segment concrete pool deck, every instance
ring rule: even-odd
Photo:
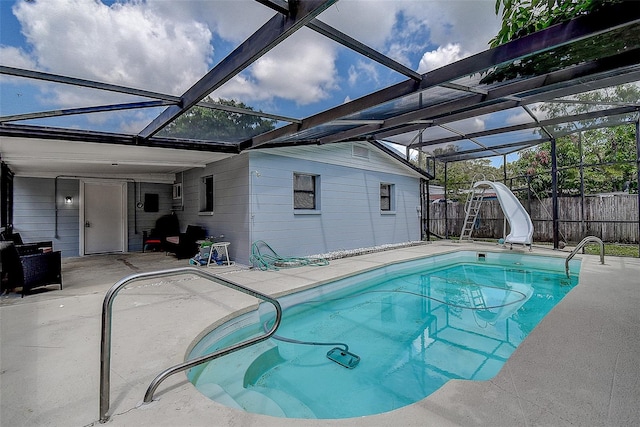
[[[191,275],[135,282],[121,291],[114,303],[111,367],[110,418],[104,426],[303,426],[548,425],[619,426],[638,425],[640,411],[640,258],[605,257],[605,265],[600,265],[598,256],[576,255],[582,259],[580,282],[535,328],[494,378],[488,381],[451,381],[421,402],[387,413],[368,417],[334,420],[299,420],[249,414],[223,406],[204,397],[179,373],[160,385],[151,404],[139,405],[149,384],[156,375],[168,367],[183,362],[186,351],[202,331],[256,301],[252,298]],[[99,425],[100,312],[106,291],[122,277],[138,272],[186,266],[186,262],[160,253],[131,253],[63,259],[64,290],[53,288],[22,298],[5,295],[0,301],[0,426],[80,426]],[[456,250],[506,250],[496,245],[439,242],[334,260],[327,266],[263,272],[239,266],[207,269],[239,284],[276,296],[287,291],[392,262]],[[567,257],[569,249],[554,251],[534,248],[532,254]]]

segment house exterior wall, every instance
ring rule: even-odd
[[[158,218],[163,215],[170,212],[172,207],[172,187],[170,184],[141,182],[128,182],[127,187],[128,248],[129,252],[142,251],[143,232],[149,232],[155,227],[155,223]],[[144,203],[145,198],[145,194],[158,194],[158,212],[145,212],[144,206],[138,207],[138,203]]]
[[[251,200],[251,241],[263,240],[283,256],[305,256],[333,251],[420,240],[419,216],[417,209],[420,205],[419,187],[419,176],[375,148],[368,148],[368,158],[355,157],[352,153],[352,143],[319,146],[293,147],[251,152],[250,162],[252,195]],[[320,208],[317,212],[293,211],[293,172],[310,174],[319,176],[320,184],[319,198]],[[390,214],[380,210],[380,183],[394,184],[395,209]]]
[[[14,230],[19,233],[25,242],[53,240],[54,249],[61,251],[63,257],[79,256],[80,221],[80,180],[64,178],[34,178],[16,176],[14,180]],[[129,182],[127,190],[128,240],[128,251],[142,251],[142,231],[153,229],[156,219],[164,212],[169,212],[171,208],[171,185],[166,184]],[[144,207],[136,207],[137,201],[144,201],[144,193],[154,193],[159,195],[159,212],[144,212]],[[74,201],[73,205],[65,205],[64,200],[66,196],[72,196]]]
[[[182,190],[183,200],[175,205],[180,225],[181,231],[185,231],[188,225],[198,225],[204,227],[210,236],[217,236],[224,235],[224,241],[232,242],[228,247],[230,259],[243,263],[247,263],[249,258],[249,207],[247,202],[249,197],[249,181],[248,154],[244,153],[210,164],[204,169],[192,169],[176,175],[176,182],[182,182]],[[214,201],[213,212],[205,214],[200,212],[200,194],[202,183],[202,177],[213,176],[214,190]]]
[[[143,231],[151,231],[159,217],[174,211],[178,216],[182,232],[189,224],[203,226],[210,236],[224,235],[224,240],[230,242],[229,251],[231,259],[247,264],[251,253],[251,242],[262,239],[283,255],[302,256],[420,239],[419,217],[416,209],[419,205],[419,175],[385,154],[371,147],[367,149],[368,158],[352,156],[352,143],[322,145],[251,151],[210,164],[206,168],[192,169],[176,175],[176,182],[182,183],[182,199],[172,199],[172,185],[130,181],[127,185],[128,251],[141,251]],[[14,229],[27,241],[53,240],[55,250],[61,250],[63,257],[79,256],[80,246],[80,178],[32,178],[19,176],[14,178]],[[321,208],[316,212],[300,212],[293,209],[293,172],[318,175],[320,182],[319,200]],[[212,212],[200,213],[202,177],[212,176],[214,184],[214,207]],[[395,208],[391,213],[380,211],[380,183],[393,183]],[[157,194],[159,201],[158,212],[145,212],[142,204],[146,193]],[[64,204],[64,196],[72,196],[75,202],[70,206]]]
[[[48,178],[31,178],[15,176],[14,181],[14,231],[20,233],[24,242],[47,241],[53,241],[54,249],[62,251],[62,257],[77,256],[79,249],[79,212],[78,208],[79,184],[78,180],[58,180],[56,193],[56,183],[54,179]],[[74,205],[64,205],[65,196],[72,196],[74,200]],[[57,233],[56,230],[56,208],[57,212]]]

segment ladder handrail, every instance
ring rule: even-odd
[[[577,245],[565,260],[565,271],[568,277],[570,277],[569,270],[569,261],[575,256],[578,251],[584,247],[584,245],[590,242],[596,242],[600,244],[600,263],[604,265],[604,256],[605,252],[604,245],[603,241],[599,238],[595,236],[587,236]]]
[[[158,375],[151,383],[145,394],[144,403],[150,402],[156,389],[162,381],[171,375],[185,370],[197,365],[252,345],[267,339],[275,333],[280,324],[282,316],[282,308],[277,300],[267,295],[202,270],[196,267],[183,267],[157,271],[138,273],[125,277],[112,286],[107,292],[103,301],[102,318],[100,385],[100,422],[104,424],[108,419],[107,413],[110,403],[110,369],[111,347],[111,327],[113,302],[119,291],[128,284],[138,280],[163,277],[180,274],[190,273],[239,291],[272,304],[276,310],[275,322],[270,330],[264,334],[241,342],[215,352],[180,364],[167,369]]]
[[[459,239],[461,241],[466,238],[470,240],[476,220],[479,214],[480,207],[484,199],[484,195],[486,188],[475,188],[476,178],[474,175],[474,180],[471,185],[471,189],[466,199],[464,209],[465,213],[465,217]],[[468,230],[468,236],[465,235]],[[484,175],[482,175],[483,179]]]

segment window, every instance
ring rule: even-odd
[[[293,187],[294,205],[294,209],[299,210],[316,210],[319,208],[317,199],[319,176],[299,173],[294,173],[293,177],[294,179]]]
[[[394,184],[384,183],[380,183],[380,210],[384,212],[389,212],[395,210],[394,195]]]
[[[200,188],[200,212],[205,212],[209,213],[213,212],[214,208],[214,182],[213,175],[202,177],[202,180]]]
[[[177,184],[173,184],[173,198],[174,200],[181,199],[182,197],[182,183],[175,183]]]

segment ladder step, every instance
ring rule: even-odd
[[[477,188],[472,185],[471,189],[469,192],[468,197],[465,203],[465,217],[460,235],[460,239],[470,239],[474,229],[484,197],[485,192],[485,188]]]

